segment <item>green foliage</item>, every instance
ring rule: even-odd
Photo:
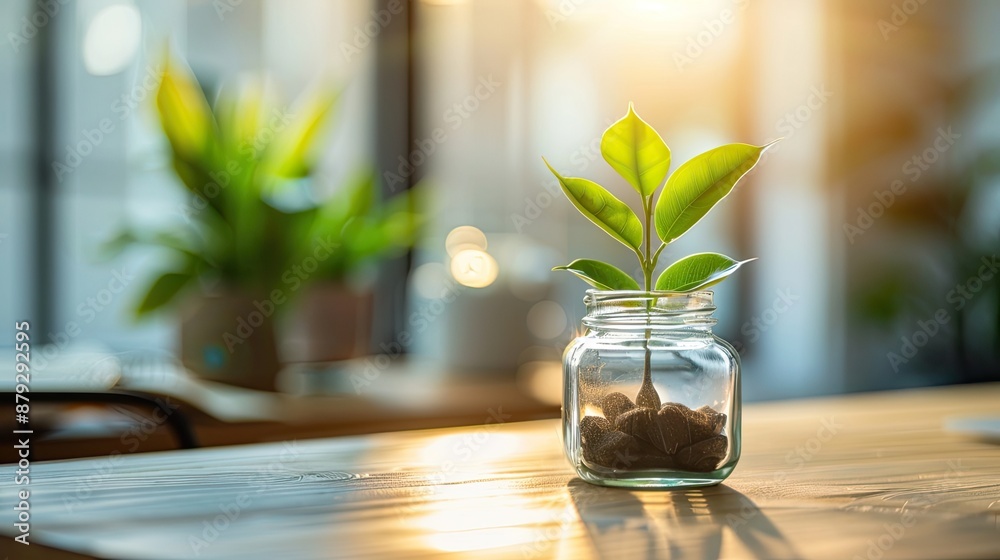
[[[745,261],[736,261],[724,255],[716,253],[698,253],[680,259],[664,270],[656,281],[655,289],[661,291],[686,292],[705,289],[721,281],[731,274],[742,265],[756,259],[749,259]]]
[[[682,236],[720,202],[756,164],[765,150],[774,143],[759,147],[745,144],[724,145],[694,157],[667,177],[671,161],[670,151],[657,132],[637,115],[630,103],[626,115],[606,130],[600,143],[603,158],[640,194],[643,220],[627,205],[601,186],[587,179],[562,177],[546,160],[546,165],[557,178],[563,191],[578,210],[607,233],[633,250],[638,258],[644,277],[643,290],[653,289],[652,277],[660,255],[666,246]],[[659,291],[689,292],[709,287],[723,280],[748,261],[737,261],[718,253],[699,253],[679,260],[662,272],[654,287]],[[638,283],[618,268],[596,260],[579,259],[570,264],[553,268],[569,271],[599,290],[621,290],[638,289]],[[660,245],[654,251],[651,230],[655,227]],[[653,198],[666,178],[666,183],[655,205],[655,215]]]
[[[189,272],[172,272],[164,273],[153,282],[145,295],[136,311],[140,316],[160,308],[168,303],[189,284],[195,279],[195,274]]]
[[[581,213],[618,241],[637,251],[642,244],[642,225],[632,209],[626,204],[618,199],[603,187],[589,180],[578,178],[564,178],[546,161],[545,163],[556,177],[564,193]]]
[[[422,219],[417,210],[419,188],[402,192],[383,203],[376,200],[377,176],[371,168],[358,171],[333,197],[291,211],[273,205],[274,195],[289,189],[315,190],[312,177],[318,145],[339,96],[322,91],[286,110],[268,101],[260,84],[252,83],[234,90],[223,88],[214,104],[209,104],[198,81],[184,64],[167,56],[164,74],[155,98],[160,124],[169,143],[171,167],[190,194],[184,208],[185,225],[160,232],[147,227],[128,228],[105,245],[105,254],[114,254],[133,244],[155,245],[173,255],[172,266],[151,283],[135,311],[140,316],[170,304],[201,277],[213,276],[229,287],[263,295],[283,286],[282,275],[309,257],[318,255],[319,268],[305,280],[343,280],[364,264],[403,251],[415,242]]]
[[[556,267],[552,270],[565,270],[572,273],[592,286],[600,290],[639,290],[639,284],[627,274],[616,267],[606,263],[590,259],[577,259],[568,265]]]
[[[736,184],[757,162],[762,154],[771,144],[761,147],[744,144],[727,144],[696,156],[681,166],[670,176],[656,205],[655,222],[657,232],[663,243],[672,243],[698,222],[719,202],[732,191]]]
[[[314,147],[328,115],[335,105],[338,96],[332,95],[319,95],[303,103],[297,114],[297,118],[291,119],[287,133],[277,135],[269,148],[264,163],[270,173],[280,177],[293,178],[307,177],[311,172],[315,153]]]
[[[604,159],[644,197],[652,195],[666,177],[670,166],[670,150],[656,131],[638,116],[630,103],[626,116],[612,125],[602,137],[601,152]]]

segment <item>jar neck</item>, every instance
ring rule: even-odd
[[[644,334],[648,331],[660,332],[665,331],[709,334],[717,321],[712,315],[715,309],[712,292],[708,291],[685,293],[650,291],[614,291],[588,290],[584,299],[589,314],[583,319],[584,325],[592,330]]]

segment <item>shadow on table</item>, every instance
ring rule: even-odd
[[[575,478],[567,485],[570,495],[597,553],[603,558],[686,558],[715,559],[721,556],[723,534],[728,531],[733,533],[747,552],[758,558],[796,558],[800,557],[769,518],[746,496],[726,486],[670,491],[634,491],[594,486]]]

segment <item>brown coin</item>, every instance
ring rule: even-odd
[[[693,422],[691,427],[692,431],[692,441],[698,441],[705,440],[721,433],[727,418],[726,414],[718,412],[706,405],[695,410],[692,416]]]
[[[709,472],[717,468],[726,455],[728,447],[728,438],[723,435],[719,435],[693,444],[683,449],[674,456],[679,467],[693,472]]]
[[[665,453],[669,455],[675,454],[678,450],[691,444],[692,440],[690,426],[691,411],[686,406],[676,403],[666,403],[656,415],[662,436],[661,444],[657,446]]]
[[[595,442],[605,434],[613,429],[611,424],[607,419],[596,416],[586,416],[581,420],[580,427],[583,443]]]
[[[656,413],[653,409],[647,408],[634,408],[623,413],[616,418],[615,424],[615,428],[620,431],[630,435],[640,441],[655,445],[654,441],[661,439],[660,430],[656,418]]]
[[[619,392],[614,392],[605,396],[601,401],[601,406],[603,414],[608,421],[614,424],[618,416],[623,413],[635,408],[635,404],[625,395]]]
[[[635,442],[632,437],[624,433],[617,431],[611,431],[602,436],[598,442],[594,451],[592,462],[610,468],[628,468],[629,459],[634,453]]]

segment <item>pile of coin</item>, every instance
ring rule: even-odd
[[[603,467],[618,469],[669,469],[696,472],[709,472],[718,468],[726,456],[728,449],[728,437],[721,434],[726,423],[726,415],[706,406],[693,410],[680,403],[667,402],[658,409],[638,406],[622,392],[607,394],[601,401],[602,416],[585,416],[581,422],[582,449],[585,460]]]

